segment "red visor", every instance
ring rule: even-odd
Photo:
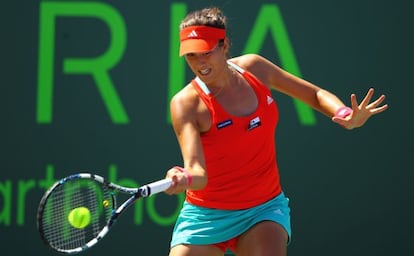
[[[180,31],[180,56],[190,53],[205,52],[210,51],[217,45],[218,41],[226,37],[226,33],[225,29],[218,28],[207,26],[190,26],[185,28]]]

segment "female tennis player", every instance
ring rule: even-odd
[[[329,117],[336,123],[347,129],[359,128],[372,116],[386,110],[388,105],[381,103],[386,99],[384,95],[371,102],[374,90],[370,88],[364,99],[359,104],[354,94],[350,96],[351,107],[347,107],[340,99],[333,94],[309,82],[294,76],[263,57],[253,54],[229,58],[229,41],[226,31],[226,18],[219,8],[213,7],[195,11],[187,15],[180,25],[180,52],[195,75],[194,79],[173,97],[170,103],[173,127],[179,143],[184,163],[184,167],[176,167],[169,169],[165,177],[173,179],[173,184],[166,192],[171,195],[186,191],[186,199],[177,221],[172,235],[170,256],[221,256],[229,249],[239,256],[279,256],[286,255],[287,247],[291,234],[289,200],[285,195],[280,184],[275,145],[275,130],[278,119],[278,108],[271,93],[273,89],[300,100]]]

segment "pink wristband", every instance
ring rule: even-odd
[[[185,169],[179,166],[175,166],[174,168],[185,174],[185,175],[187,179],[187,185],[190,186],[191,186],[193,180],[192,179],[192,175]]]
[[[353,110],[351,108],[344,106],[342,107],[341,107],[336,111],[335,116],[337,117],[344,118],[350,115],[351,113],[352,115]]]

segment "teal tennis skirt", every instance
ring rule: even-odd
[[[290,216],[289,200],[283,192],[271,200],[260,205],[252,208],[240,210],[223,210],[200,207],[185,202],[176,222],[173,232],[170,246],[173,247],[180,244],[207,245],[225,242],[242,234],[254,225],[262,221],[273,221],[281,225],[286,231],[290,240],[291,235]]]

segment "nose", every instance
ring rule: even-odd
[[[205,54],[201,54],[197,56],[197,63],[199,64],[203,64],[207,62],[207,56],[203,55]]]

